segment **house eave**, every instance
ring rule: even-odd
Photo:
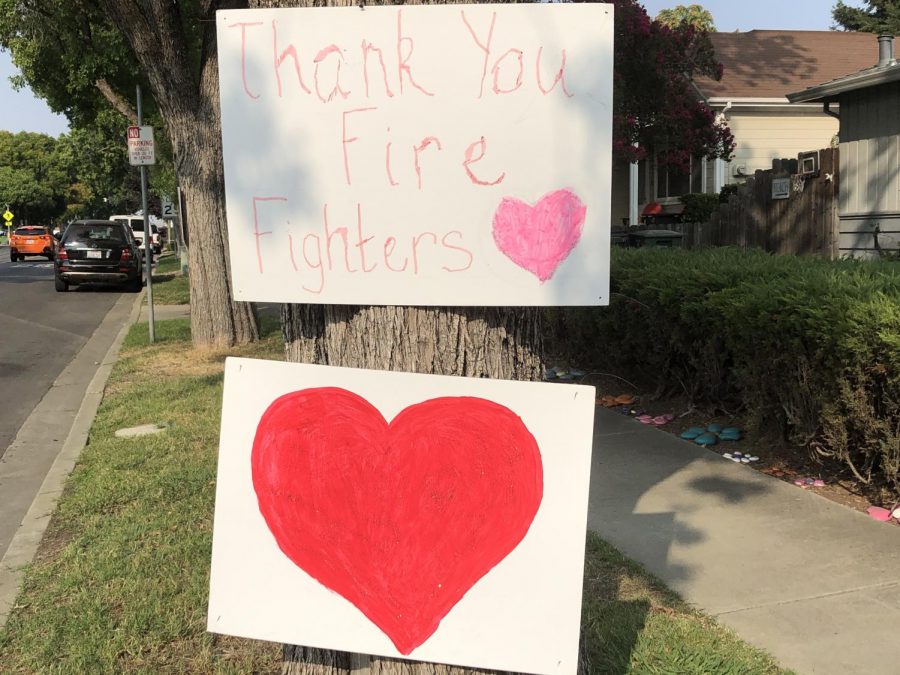
[[[793,104],[800,103],[822,103],[836,101],[841,94],[852,91],[900,81],[900,63],[895,61],[889,65],[870,69],[862,72],[787,95],[787,99]]]
[[[821,113],[821,106],[815,103],[797,104],[791,104],[786,97],[772,98],[737,98],[717,97],[708,99],[708,105],[714,109],[723,109],[728,108],[729,112],[746,112],[777,113],[802,113],[806,112]]]
[[[707,99],[710,104],[724,104],[730,101],[736,105],[758,105],[763,104],[767,105],[774,104],[788,104],[786,97],[747,97],[725,96],[718,96],[716,97],[710,97]]]

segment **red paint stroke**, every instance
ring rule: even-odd
[[[405,408],[389,424],[372,404],[352,392],[338,388],[313,388],[285,394],[270,405],[259,422],[252,450],[252,479],[262,515],[282,552],[305,572],[352,603],[389,637],[401,654],[408,655],[436,631],[441,620],[471,588],[522,541],[536,514],[543,495],[543,469],[538,445],[520,418],[505,406],[475,397],[437,397]]]
[[[552,277],[558,267],[580,241],[586,214],[586,207],[575,193],[567,189],[560,189],[543,196],[533,207],[515,198],[505,196],[495,212],[493,223],[493,237],[498,249],[519,266],[535,275],[542,283]]]

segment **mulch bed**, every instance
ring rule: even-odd
[[[724,427],[739,427],[743,432],[742,439],[735,441],[721,441],[706,448],[721,455],[739,453],[744,456],[756,456],[759,460],[744,465],[750,470],[759,471],[802,489],[809,490],[827,499],[864,513],[872,506],[891,508],[900,501],[883,490],[863,483],[844,464],[819,458],[805,448],[792,445],[783,439],[758,436],[748,431],[745,420],[739,412],[734,412],[696,407],[682,397],[668,397],[654,398],[636,391],[633,385],[608,374],[584,373],[574,370],[561,377],[550,377],[549,381],[571,381],[597,386],[598,404],[635,418],[644,415],[659,419],[671,415],[672,421],[659,424],[649,423],[661,430],[677,436],[692,427],[706,427],[714,423]],[[900,520],[894,518],[887,522],[900,528]],[[624,403],[629,397],[633,398],[633,403]]]

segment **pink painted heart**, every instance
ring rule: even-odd
[[[316,388],[290,393],[274,401],[259,421],[251,455],[252,478],[261,514],[283,554],[312,577],[351,602],[390,638],[401,654],[408,654],[433,634],[442,619],[473,585],[511,552],[527,534],[543,496],[543,468],[537,443],[520,418],[505,406],[474,397],[440,397],[411,405],[388,423],[372,404],[352,392],[336,388]]]
[[[493,236],[498,249],[519,266],[535,275],[542,283],[551,278],[558,267],[577,245],[581,237],[587,208],[570,189],[560,189],[545,195],[533,206],[512,197],[504,197],[493,216]]]

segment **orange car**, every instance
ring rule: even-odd
[[[57,242],[49,228],[42,226],[25,225],[14,230],[10,239],[10,258],[12,262],[23,260],[25,256],[43,256],[50,260],[54,259],[57,246]]]

